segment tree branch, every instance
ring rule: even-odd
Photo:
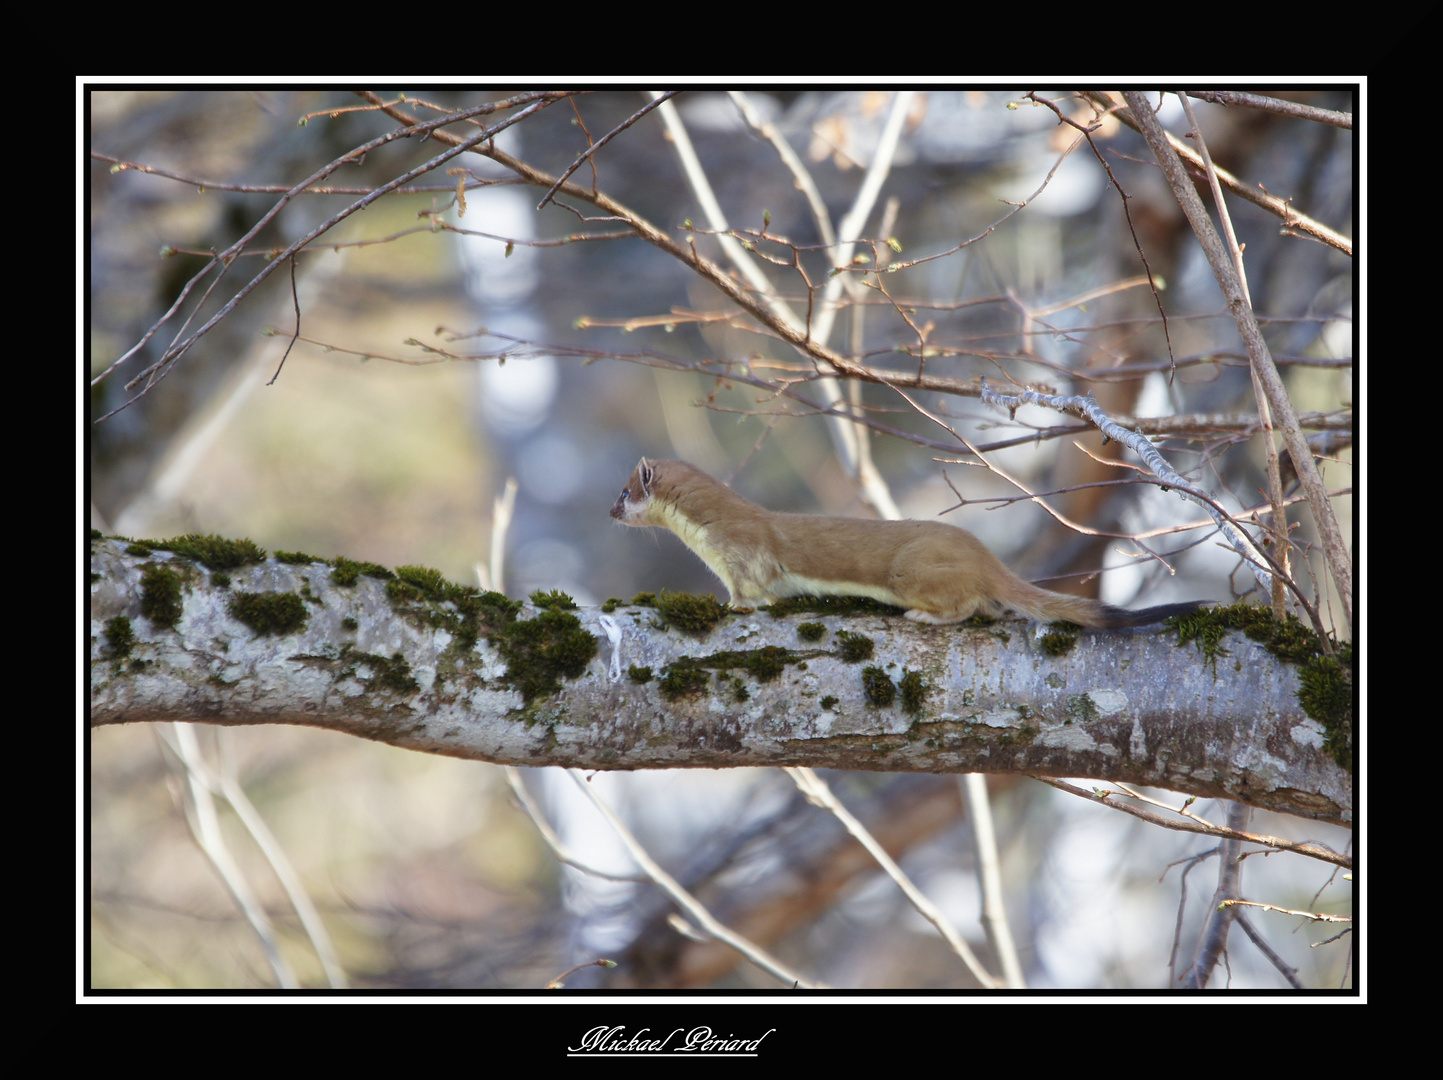
[[[91,542],[91,725],[155,721],[319,726],[420,751],[508,764],[611,769],[785,765],[890,771],[1017,773],[1112,780],[1216,797],[1337,823],[1352,820],[1352,780],[1325,748],[1323,727],[1302,712],[1297,671],[1240,634],[1226,637],[1227,667],[1217,669],[1165,630],[1080,634],[1056,656],[1019,622],[980,627],[930,628],[885,615],[807,616],[828,630],[815,644],[800,638],[797,618],[727,615],[704,637],[659,626],[654,608],[632,605],[575,611],[575,638],[548,641],[543,632],[565,620],[528,606],[512,625],[490,616],[463,626],[457,600],[419,599],[371,577],[338,585],[326,563],[290,564],[271,559],[230,569],[224,588],[196,562],[111,539]],[[248,594],[291,599],[292,624],[271,636],[252,630],[236,616]],[[595,656],[553,683],[540,667],[587,635],[596,638]],[[157,575],[173,575],[171,615],[154,616]],[[871,639],[870,660],[844,659],[843,632]],[[879,687],[899,685],[903,691],[885,705]]]

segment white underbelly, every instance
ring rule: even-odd
[[[885,587],[848,581],[829,580],[813,578],[788,572],[778,576],[772,581],[772,591],[778,599],[800,596],[822,596],[833,595],[865,597],[898,607],[910,607],[909,602]]]

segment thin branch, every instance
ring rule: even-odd
[[[825,984],[812,980],[806,980],[791,971],[763,949],[732,931],[714,918],[710,912],[654,861],[646,850],[594,790],[578,770],[570,769],[568,774],[583,793],[593,804],[612,827],[630,855],[657,886],[695,923],[716,939],[730,946],[750,962],[793,988],[826,989]]]
[[[130,171],[166,178],[195,188],[202,193],[222,191],[244,194],[286,194],[295,190],[291,184],[247,184],[229,181],[213,181],[180,174],[166,169],[112,156],[92,149],[89,156],[93,160],[111,164],[110,174],[117,174]],[[373,190],[373,186],[313,185],[305,189],[304,195],[364,195]],[[438,185],[419,185],[398,189],[397,194],[434,194],[455,192],[457,186],[450,183]],[[477,178],[467,186],[467,191],[496,185],[498,181]],[[499,183],[516,183],[518,181],[500,181]]]
[[[1234,912],[1234,923],[1283,977],[1293,989],[1305,989],[1304,983],[1298,976],[1297,969],[1286,962],[1267,941],[1247,917],[1241,912]]]
[[[212,784],[218,781],[219,789],[255,842],[280,882],[295,910],[321,964],[329,985],[341,990],[348,986],[348,980],[329,932],[290,857],[242,786],[236,773],[236,756],[228,748],[228,732],[217,732],[221,756],[221,767],[218,777],[210,777]]]
[[[603,880],[626,883],[647,883],[652,880],[647,874],[631,875],[616,874],[601,870],[571,853],[544,815],[526,787],[518,768],[511,766],[503,766],[503,774],[521,809],[531,821],[557,861],[590,876]]]
[[[1002,988],[1003,982],[985,970],[970,948],[942,913],[911,881],[898,865],[866,829],[832,793],[825,781],[809,768],[788,766],[787,771],[809,802],[830,812],[867,851],[899,889],[919,914],[934,926],[976,979],[986,988]]]
[[[1353,858],[1334,851],[1322,844],[1292,841],[1276,836],[1244,832],[1227,827],[1214,825],[1182,809],[1170,807],[1129,790],[1114,791],[1098,788],[1089,791],[1062,780],[1043,776],[1032,776],[1038,781],[1060,790],[1128,814],[1160,827],[1224,839],[1236,839],[1302,855],[1349,869],[1353,867]],[[1138,799],[1188,817],[1190,821],[1178,822],[1116,800],[1116,796]]]
[[[981,920],[989,942],[1002,968],[1004,986],[1010,989],[1026,989],[1026,983],[1014,940],[1008,923],[1002,885],[999,853],[985,775],[978,773],[969,773],[960,778],[959,783],[976,854],[982,906]]]
[[[319,225],[289,246],[269,263],[205,324],[183,341],[173,344],[142,375],[153,372],[160,377],[203,336],[223,319],[286,259],[343,220],[418,176],[433,170],[459,154],[478,145],[550,104],[561,95],[550,95],[467,140],[461,141],[422,165],[379,187]],[[241,239],[217,256],[217,262],[226,268],[260,231],[290,200],[303,193],[309,185],[350,161],[357,160],[370,150],[398,138],[420,135],[454,121],[456,116],[386,134],[347,153],[329,163],[286,193]],[[158,380],[152,380],[143,390],[93,422],[100,423],[132,404],[147,392]],[[139,348],[138,344],[92,382],[98,381]]]
[[[1353,588],[1352,559],[1303,435],[1292,402],[1280,378],[1242,286],[1233,272],[1231,261],[1177,155],[1145,97],[1137,91],[1127,91],[1124,95],[1138,124],[1148,142],[1205,253],[1233,314],[1251,360],[1258,373],[1308,497],[1313,517],[1321,535],[1330,570],[1350,626],[1353,620]]]
[[[183,770],[187,784],[186,817],[198,845],[214,868],[259,940],[268,962],[281,989],[295,989],[299,984],[291,966],[281,953],[273,924],[232,856],[219,824],[208,771],[200,752],[193,724],[178,721],[172,726],[171,735],[166,741]]]
[[[654,108],[681,92],[673,89],[659,95],[601,138],[589,146],[587,150],[577,157],[546,193],[536,208],[539,212],[550,202],[557,190],[582,164],[587,161],[609,141],[634,124]]]
[[[1320,922],[1349,923],[1353,922],[1353,917],[1285,908],[1261,902],[1238,899],[1231,899],[1223,902],[1229,906],[1248,906],[1304,918]]]
[[[1293,209],[1288,201],[1271,195],[1239,180],[1226,170],[1218,169],[1217,174],[1220,182],[1229,192],[1247,200],[1280,218],[1287,228],[1324,243],[1352,257],[1353,249],[1352,240],[1308,216]],[[1206,170],[1197,152],[1169,133],[1165,133],[1165,141],[1184,162],[1189,172],[1199,179],[1206,179]],[[1123,124],[1142,134],[1143,128],[1130,109],[1118,111],[1114,114]],[[1111,105],[1106,96],[1093,92],[1087,95],[1102,104]]]
[[[1172,341],[1167,316],[1162,304],[1158,284],[1138,234],[1129,205],[1130,197],[1122,187],[1092,136],[1100,123],[1085,126],[1066,116],[1054,102],[1040,97],[1035,93],[1028,93],[1026,97],[1051,109],[1061,122],[1069,125],[1078,130],[1087,141],[1096,159],[1107,175],[1109,182],[1120,198],[1123,211],[1137,254],[1144,267],[1154,303],[1159,313],[1170,362],[1173,357]],[[1172,367],[1170,366],[1169,382],[1172,377]],[[1110,108],[1103,112],[1114,111]]]
[[[1250,365],[1249,372],[1264,436],[1262,440],[1268,484],[1267,492],[1272,505],[1272,512],[1267,526],[1273,538],[1274,550],[1283,574],[1273,580],[1271,594],[1274,613],[1280,620],[1285,614],[1285,591],[1281,578],[1288,576],[1290,540],[1279,469],[1277,448],[1273,435],[1272,415],[1256,364]],[[1179,96],[1191,129],[1192,136],[1206,168],[1213,198],[1233,262],[1234,273],[1241,284],[1248,307],[1252,306],[1241,246],[1238,242],[1212,159],[1188,96],[1184,93]]]
[[[1224,954],[1233,918],[1233,910],[1227,902],[1236,896],[1240,888],[1242,864],[1239,858],[1240,845],[1237,839],[1230,837],[1223,840],[1219,848],[1219,867],[1218,880],[1208,914],[1201,932],[1193,963],[1183,975],[1181,981],[1184,988],[1201,989],[1207,985],[1219,959]],[[1235,832],[1246,819],[1247,808],[1238,803],[1228,803],[1229,828]]]
[[[1237,91],[1204,91],[1195,90],[1186,92],[1192,97],[1226,107],[1232,106],[1250,108],[1298,119],[1326,124],[1349,130],[1353,130],[1353,113],[1310,106],[1264,95]]]
[[[1221,512],[1214,500],[1195,489],[1193,485],[1174,470],[1146,438],[1122,428],[1112,420],[1090,395],[1065,397],[1027,392],[1015,395],[1002,395],[983,389],[982,402],[1014,410],[1025,404],[1036,404],[1082,417],[1095,424],[1104,437],[1127,446],[1134,451],[1163,483],[1183,497],[1196,502],[1207,510],[1234,549],[1246,560],[1264,589],[1271,590],[1271,576],[1265,568],[1268,558],[1251,537],[1236,527],[1230,518]]]

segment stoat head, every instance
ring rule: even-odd
[[[651,488],[655,474],[654,468],[643,456],[610,511],[612,518],[624,524],[634,526],[645,526],[651,524],[647,519],[652,497]]]

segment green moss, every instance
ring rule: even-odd
[[[529,599],[536,607],[557,610],[575,610],[577,605],[572,597],[565,593],[558,590],[552,590],[546,593],[537,590],[530,595]]]
[[[386,583],[385,590],[395,609],[420,625],[450,633],[461,650],[468,651],[476,644],[482,625],[495,629],[513,620],[523,605],[495,592],[482,593],[476,588],[457,585],[446,580],[440,572],[427,567],[403,566],[396,569],[394,579]]]
[[[732,698],[735,703],[743,703],[749,700],[750,694],[742,680],[734,677],[731,681],[731,692]]]
[[[420,566],[409,565],[395,567],[395,580],[388,583],[387,593],[394,598],[443,600],[448,598],[448,592],[458,587],[453,585],[436,569]]]
[[[874,642],[869,637],[843,630],[838,632],[836,636],[841,658],[846,662],[851,663],[861,662],[872,658],[874,654]]]
[[[1055,657],[1064,655],[1073,649],[1078,641],[1077,633],[1064,630],[1057,628],[1066,624],[1054,624],[1053,628],[1039,636],[1038,645],[1041,651],[1046,655]]]
[[[315,563],[328,563],[327,559],[297,551],[283,551],[277,550],[272,553],[275,558],[283,563],[301,565]]]
[[[578,618],[567,612],[546,608],[535,619],[506,621],[503,625],[493,627],[488,636],[507,664],[505,680],[512,688],[520,691],[528,705],[536,697],[550,697],[561,690],[561,678],[579,678],[599,648],[596,637],[583,629]],[[488,592],[482,600],[500,595]]]
[[[130,655],[136,643],[136,639],[129,618],[122,616],[116,616],[106,621],[104,631],[107,641],[105,652],[108,657],[117,661]]]
[[[1294,663],[1304,663],[1323,653],[1318,635],[1294,615],[1289,614],[1280,623],[1268,608],[1240,603],[1206,612],[1215,622],[1228,628],[1240,629],[1251,639],[1259,641],[1275,656]]]
[[[419,690],[419,685],[412,675],[410,665],[398,650],[389,660],[372,655],[370,662],[375,672],[373,679],[375,685],[401,693],[413,693]]]
[[[343,556],[339,556],[329,562],[332,568],[330,576],[333,583],[344,587],[353,586],[361,575],[381,580],[392,580],[395,575],[388,569],[376,563],[352,560]]]
[[[235,569],[248,564],[258,564],[265,561],[266,551],[247,539],[231,540],[212,534],[206,535],[191,533],[169,540],[144,542],[150,547],[157,550],[167,550],[177,555],[200,563],[212,570],[224,570]]]
[[[674,702],[682,698],[698,696],[705,690],[708,680],[707,671],[698,662],[684,655],[669,665],[659,683],[659,690],[665,699]]]
[[[813,642],[820,641],[827,631],[826,625],[818,622],[804,622],[797,625],[796,629],[799,637],[805,641]]]
[[[210,579],[212,586],[218,589],[224,589],[229,587],[232,583],[232,579],[229,573],[222,571],[215,571],[211,574]]]
[[[1167,622],[1179,630],[1179,644],[1196,639],[1206,661],[1211,662],[1216,675],[1216,658],[1227,653],[1218,643],[1228,629],[1239,629],[1280,660],[1299,665],[1299,703],[1306,714],[1324,727],[1327,748],[1341,767],[1351,769],[1353,738],[1353,646],[1347,642],[1335,645],[1331,657],[1317,633],[1292,614],[1279,621],[1268,608],[1241,603],[1219,608],[1203,609]]]
[[[603,602],[600,609],[603,613],[612,613],[626,602],[616,598],[612,597]]]
[[[559,609],[575,603],[562,593],[536,594],[545,607],[537,619],[518,620],[525,605],[494,591],[486,592],[449,582],[437,570],[419,566],[401,566],[384,588],[395,612],[422,628],[444,631],[453,637],[437,668],[438,685],[462,663],[484,633],[508,666],[502,681],[521,692],[528,705],[538,697],[549,697],[561,689],[561,679],[579,676],[598,649],[596,638],[584,630],[576,616]]]
[[[632,681],[639,684],[644,684],[650,681],[653,677],[653,669],[648,666],[644,666],[630,665],[628,672],[629,676]]]
[[[767,646],[756,650],[719,654],[733,659],[736,665],[747,671],[763,683],[770,682],[777,678],[784,672],[786,664],[795,661],[795,655],[788,650],[778,646]]]
[[[889,707],[896,698],[896,686],[886,672],[875,666],[869,666],[863,669],[862,676],[864,692],[870,702],[879,707]]]
[[[905,609],[885,604],[865,597],[827,596],[804,596],[785,599],[763,608],[775,617],[809,613],[814,614],[846,616],[862,614],[900,616]]]
[[[779,646],[767,646],[756,650],[734,650],[718,652],[701,658],[682,657],[672,663],[665,671],[659,685],[663,696],[669,700],[698,695],[707,688],[707,671],[716,671],[718,680],[725,681],[733,669],[740,669],[761,683],[771,682],[783,674],[787,665],[798,662],[799,655]]]
[[[1325,745],[1338,765],[1351,773],[1353,756],[1353,690],[1352,649],[1348,648],[1345,656],[1341,649],[1337,657],[1315,656],[1302,666],[1299,673],[1300,681],[1299,700],[1306,713],[1325,728]]]
[[[347,631],[354,632],[359,628],[358,620],[353,616],[345,616],[342,621],[342,628]]]
[[[1217,610],[1200,609],[1187,615],[1177,618],[1175,625],[1179,637],[1178,646],[1194,641],[1206,664],[1211,665],[1215,678],[1217,660],[1222,656],[1230,655],[1229,651],[1220,645],[1228,627],[1227,621],[1216,618]]]
[[[1277,620],[1268,607],[1239,603],[1219,608],[1201,609],[1166,622],[1178,630],[1181,644],[1191,640],[1197,641],[1205,656],[1215,664],[1217,655],[1227,655],[1226,650],[1216,649],[1216,643],[1227,629],[1241,630],[1250,638],[1261,643],[1272,655],[1286,661],[1300,664],[1327,653],[1316,633],[1291,613],[1282,621]]]
[[[709,633],[719,622],[729,614],[729,608],[710,594],[704,596],[682,593],[670,593],[664,590],[654,600],[654,606],[666,623],[688,633],[700,635]]]
[[[904,673],[898,684],[901,697],[901,704],[903,709],[910,714],[917,715],[921,713],[923,704],[927,695],[931,688],[924,680],[920,673],[909,671],[904,669]]]
[[[822,709],[828,711],[834,710],[839,702],[837,697],[830,695],[826,695],[821,698],[819,702]]]
[[[405,694],[414,693],[420,689],[408,662],[400,652],[394,652],[390,658],[378,654],[362,652],[348,644],[342,647],[340,657],[348,666],[347,673],[362,683],[370,690],[387,690]],[[363,667],[369,669],[369,674],[362,674],[359,669]]]
[[[525,605],[521,602],[511,600],[503,594],[495,591],[489,591],[480,594],[476,599],[477,613],[491,623],[504,623],[515,619]]]
[[[145,544],[137,542],[132,542],[125,549],[126,554],[139,557],[147,557],[153,553],[153,549]]]
[[[308,619],[307,607],[300,597],[292,593],[263,592],[257,593],[240,592],[229,601],[228,610],[232,616],[261,636],[281,635],[297,632],[306,626]]]
[[[175,626],[182,614],[182,580],[180,574],[167,566],[153,564],[146,567],[142,574],[141,612],[158,627],[170,628]]]
[[[629,603],[634,606],[655,607],[656,602],[656,598],[654,594],[645,592],[638,592]]]

